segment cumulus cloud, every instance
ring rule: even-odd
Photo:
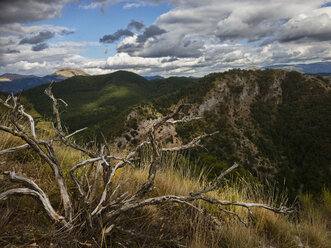
[[[133,8],[137,8],[145,5],[142,3],[126,3],[123,7],[124,9]]]
[[[34,0],[13,0],[17,14],[22,10],[17,10],[19,6],[27,7],[27,13],[22,13],[22,17],[0,16],[6,19],[0,27],[0,71],[7,71],[20,70],[32,73],[37,70],[41,73],[64,66],[81,68],[89,73],[105,73],[120,69],[127,69],[145,75],[201,75],[211,72],[240,67],[245,68],[252,65],[262,66],[280,63],[291,63],[314,62],[324,60],[331,60],[331,16],[330,7],[327,0],[274,0],[270,1],[260,0],[138,0],[131,1],[117,0],[94,0],[86,2],[81,8],[89,9],[100,8],[104,10],[106,5],[121,3],[126,8],[131,8],[164,3],[168,3],[171,7],[169,11],[161,15],[151,25],[146,26],[141,22],[133,20],[125,27],[111,34],[107,34],[100,38],[98,45],[102,46],[109,44],[116,43],[117,54],[110,56],[107,60],[86,58],[79,55],[88,45],[82,42],[73,43],[59,42],[51,44],[46,44],[53,34],[56,37],[68,35],[75,31],[67,28],[49,25],[31,26],[26,26],[19,24],[27,21],[40,20],[45,12],[36,13],[26,3],[39,4],[35,9],[53,10],[52,15],[59,16],[65,0],[38,1]],[[8,6],[9,0],[1,1],[0,6]],[[104,46],[105,55],[110,51]]]
[[[319,8],[327,1],[321,0],[312,1],[308,0],[295,0],[291,1],[279,0],[266,2],[261,0],[225,0],[221,1],[211,0],[201,1],[175,0],[166,2],[177,6],[161,16],[154,23],[159,29],[168,31],[162,33],[157,39],[145,39],[142,34],[125,39],[117,45],[118,53],[126,53],[131,56],[149,58],[155,58],[169,56],[176,58],[205,58],[205,66],[219,65],[223,68],[235,66],[241,66],[245,67],[249,65],[279,62],[278,49],[284,53],[280,56],[287,55],[289,61],[293,61],[308,58],[311,50],[306,48],[305,52],[299,50],[294,47],[289,48],[285,44],[281,45],[277,43],[287,43],[291,41],[303,43],[312,41],[321,42],[320,46],[329,51],[329,44],[325,41],[330,40],[330,28],[328,8]],[[268,53],[268,57],[263,57],[258,54],[262,51],[264,46],[270,49],[277,49],[272,53]],[[153,0],[144,3],[156,4],[164,1]],[[245,44],[242,46],[233,46],[233,43]],[[223,44],[228,46],[220,48],[216,44]],[[303,13],[305,18],[298,22]],[[320,53],[321,58],[328,56]],[[214,50],[214,54],[210,54],[210,49]],[[230,47],[238,50],[231,51]],[[297,30],[292,29],[297,25]]]
[[[133,57],[125,53],[117,53],[116,55],[108,58],[107,60],[107,64],[108,68],[116,69],[133,68],[139,69],[140,68],[147,68],[152,66],[153,67],[159,65],[162,59],[158,58],[151,58]]]
[[[0,72],[9,72],[23,74],[32,74],[41,76],[49,74],[58,69],[64,67],[79,68],[91,74],[98,73],[107,72],[107,69],[99,69],[105,67],[106,63],[106,59],[96,59],[84,57],[78,54],[83,52],[87,46],[96,46],[100,43],[82,42],[60,42],[52,44],[48,44],[48,48],[37,51],[33,51],[31,46],[24,45],[20,45],[16,48],[21,52],[17,53],[8,54],[3,51],[3,45],[0,49]],[[0,38],[0,44],[4,42],[0,36]]]
[[[176,59],[170,57],[150,58],[145,58],[141,57],[131,56],[125,53],[119,53],[115,55],[108,58],[104,69],[112,70],[118,70],[123,69],[128,70],[145,75],[161,74],[166,76],[170,76],[175,74],[190,75],[195,72],[194,68],[199,67],[202,62],[203,64],[203,59],[190,58]]]
[[[47,25],[47,24],[42,25],[24,26],[21,24],[17,23],[13,23],[13,24],[0,25],[0,35],[8,35],[23,36],[25,37],[30,36],[34,36],[41,32],[50,32],[55,33],[60,36],[67,35],[74,33],[75,29],[70,29],[66,27],[60,26]]]
[[[97,2],[92,2],[94,3],[91,3],[87,5],[80,5],[80,8],[87,10],[94,9],[101,7],[101,4]]]
[[[290,42],[297,41],[301,42],[322,41],[331,41],[331,8],[326,8],[328,9],[323,9],[323,13],[321,10],[315,11],[309,15],[303,14],[298,15],[291,19],[281,27],[278,35],[277,40],[281,42]]]

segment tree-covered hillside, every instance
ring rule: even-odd
[[[300,73],[269,69],[256,71],[234,70],[223,73],[214,73],[197,80],[186,78],[170,78],[149,81],[133,73],[121,71],[107,75],[80,77],[74,77],[54,85],[54,94],[66,101],[69,106],[63,116],[67,127],[72,131],[84,127],[89,127],[88,135],[94,135],[101,131],[110,139],[122,135],[123,139],[116,144],[122,147],[128,141],[138,142],[142,130],[135,130],[148,123],[143,120],[151,120],[168,113],[176,105],[183,102],[194,104],[187,110],[190,115],[203,116],[202,120],[195,121],[194,125],[188,124],[178,125],[174,133],[168,133],[167,142],[187,142],[193,137],[204,132],[220,131],[205,146],[209,152],[198,150],[191,153],[193,160],[197,162],[199,169],[208,167],[211,178],[236,160],[245,166],[240,172],[247,176],[249,171],[255,178],[272,181],[276,179],[281,185],[286,184],[294,197],[300,191],[318,192],[325,186],[330,188],[331,119],[331,103],[330,82],[325,78],[304,75]],[[41,115],[51,116],[51,106],[42,92],[46,86],[42,85],[24,92],[24,96]]]
[[[173,78],[149,81],[138,75],[130,72],[122,71],[109,74],[96,76],[76,76],[65,80],[56,84],[53,89],[55,95],[64,100],[69,105],[63,116],[66,125],[70,130],[74,130],[89,126],[89,134],[92,135],[101,131],[110,134],[109,130],[113,130],[115,126],[120,125],[118,122],[122,112],[127,110],[131,106],[145,101],[149,101],[155,98],[174,91],[194,81],[188,78]],[[52,115],[51,105],[47,97],[43,92],[47,86],[41,85],[26,91],[22,94],[33,106],[37,112],[50,118]]]
[[[285,183],[293,197],[299,192],[318,192],[324,187],[330,187],[331,141],[331,99],[330,84],[327,79],[320,77],[308,76],[295,72],[287,72],[280,70],[249,71],[241,70],[232,70],[224,73],[213,73],[188,86],[168,95],[153,100],[150,106],[157,112],[164,114],[173,106],[180,102],[184,102],[193,104],[189,111],[190,115],[198,115],[204,117],[193,124],[182,124],[177,127],[175,136],[179,137],[183,142],[187,142],[199,133],[218,131],[220,132],[204,145],[210,151],[198,150],[191,155],[201,168],[209,168],[211,177],[234,162],[239,160],[246,168],[240,172],[246,175],[248,171],[255,177],[272,181],[276,179],[281,185]],[[138,126],[143,119],[140,115],[137,119]],[[170,146],[173,139],[169,137]],[[130,135],[130,131],[126,135]]]

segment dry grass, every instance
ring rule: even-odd
[[[223,224],[222,228],[217,228],[205,217],[188,207],[180,205],[163,205],[159,207],[151,206],[128,214],[127,223],[122,223],[138,234],[132,247],[175,247],[174,240],[192,248],[215,247],[238,248],[272,247],[286,248],[297,247],[301,242],[305,247],[330,248],[330,224],[331,202],[330,191],[325,190],[319,204],[314,204],[313,198],[308,195],[300,197],[301,207],[296,216],[283,216],[261,209],[254,209],[255,220],[249,220],[247,210],[237,207],[226,208],[235,211],[251,225],[247,228],[231,216],[218,212],[215,208],[200,202],[194,203],[201,207],[205,207],[209,213],[214,214],[220,218]],[[11,244],[26,244],[30,242],[50,242],[56,238],[54,225],[49,222],[33,199],[25,197],[12,199],[8,204],[0,206],[0,246]],[[187,165],[178,163],[182,154],[174,153],[164,158],[162,167],[158,173],[155,183],[155,189],[150,195],[185,195],[204,186],[209,183],[201,176],[194,176]],[[209,194],[214,197],[226,200],[267,203],[272,206],[287,205],[286,193],[279,193],[273,185],[265,186],[256,184],[251,184],[243,179],[236,178],[227,182],[217,191]],[[50,169],[33,152],[26,150],[0,158],[7,162],[1,169],[6,170],[14,167],[16,171],[34,179],[49,195],[54,207],[59,206],[59,194]],[[126,192],[133,193],[141,186],[148,176],[148,158],[150,154],[148,149],[143,151],[138,168],[126,167],[118,171],[116,175],[114,185],[121,184],[118,194]],[[55,147],[58,158],[64,170],[67,181],[71,187],[68,171],[71,166],[84,159],[81,153],[60,145]],[[0,132],[0,150],[5,148],[22,144],[21,140],[4,133]],[[13,186],[6,180],[0,177],[0,191]],[[51,134],[47,128],[47,124],[43,123],[42,131],[45,138]],[[110,247],[110,241],[104,238],[101,245]],[[117,151],[115,155],[124,155],[126,151]],[[142,233],[147,234],[148,238],[138,237]],[[8,206],[15,211],[8,211]],[[26,226],[33,229],[29,232]],[[20,239],[14,238],[21,234]]]
[[[331,235],[330,231],[331,223],[331,198],[330,196],[331,192],[325,189],[320,199],[314,200],[311,195],[307,194],[300,197],[302,205],[302,210],[299,217],[301,221],[297,224],[296,228],[299,235],[302,239],[302,241],[305,246],[322,248],[331,247]]]

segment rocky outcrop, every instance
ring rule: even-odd
[[[52,73],[52,75],[58,75],[63,76],[69,78],[69,77],[78,76],[86,76],[90,75],[85,72],[84,71],[70,68],[62,68]]]

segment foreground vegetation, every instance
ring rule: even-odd
[[[120,244],[129,247],[176,247],[176,242],[188,247],[255,247],[330,247],[331,196],[329,191],[325,190],[317,202],[308,195],[302,195],[294,205],[296,212],[290,215],[280,215],[261,209],[253,210],[255,220],[250,220],[247,228],[235,218],[222,212],[219,217],[222,223],[222,228],[218,229],[206,218],[187,206],[175,205],[152,206],[130,213],[124,225],[130,226],[132,234],[118,231],[112,235],[112,239],[102,233],[93,233],[96,240],[87,242],[85,246],[102,247],[121,247]],[[84,245],[75,240],[63,230],[57,230],[56,225],[45,216],[41,208],[32,198],[27,197],[13,198],[1,204],[0,213],[0,247],[25,246],[36,243],[42,247],[48,247],[51,243],[56,247],[80,247]],[[192,175],[192,171],[187,168],[182,153],[174,153],[162,159],[162,167],[155,182],[154,196],[167,194],[184,195],[208,184],[203,174],[199,177]],[[60,198],[57,187],[53,184],[52,173],[39,158],[36,154],[30,151],[23,151],[13,155],[8,155],[0,161],[7,161],[0,167],[2,171],[14,168],[17,173],[33,179],[50,197],[51,202],[59,210],[61,209]],[[253,185],[237,177],[233,177],[223,184],[213,196],[224,200],[266,203],[272,206],[277,206],[287,204],[286,193],[277,191],[272,185],[267,186],[257,183]],[[148,175],[148,162],[150,151],[147,147],[141,152],[142,160],[139,168],[126,167],[117,172],[114,184],[121,183],[119,194],[126,192],[132,193],[137,191]],[[73,149],[62,146],[56,146],[57,156],[64,170],[66,180],[70,182],[68,172],[71,165],[79,162],[81,154]],[[19,140],[1,132],[0,150],[21,144]],[[1,176],[0,193],[14,185]],[[225,208],[229,210],[236,210],[243,219],[247,219],[247,212],[234,208]],[[124,155],[122,151],[116,151],[117,155]],[[213,207],[208,212],[217,211]]]

